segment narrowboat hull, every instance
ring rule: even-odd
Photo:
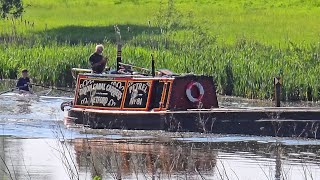
[[[215,80],[212,76],[202,75],[186,74],[178,75],[167,70],[163,70],[155,72],[153,55],[152,58],[152,63],[151,75],[146,75],[143,73],[133,72],[132,65],[122,64],[121,51],[121,44],[118,44],[117,51],[117,71],[104,74],[97,74],[91,73],[91,70],[79,69],[79,73],[75,73],[77,69],[73,69],[73,76],[76,80],[75,96],[73,102],[65,102],[61,104],[62,111],[68,106],[70,108],[65,119],[66,124],[80,124],[94,128],[125,129],[157,130],[180,131],[195,131],[209,133],[240,134],[278,136],[290,136],[319,138],[318,131],[320,120],[320,108],[302,108],[298,107],[294,108],[271,108],[219,108],[217,98]],[[276,86],[275,97],[280,97],[280,92],[281,82],[280,78],[276,78],[274,82]],[[280,106],[279,98],[275,98],[277,100],[277,106]],[[145,70],[145,68],[138,68]]]
[[[266,107],[260,108],[223,108],[201,109],[191,109],[183,111],[130,111],[108,110],[73,108],[70,109],[66,118],[66,122],[85,125],[95,129],[123,129],[146,130],[186,131],[210,133],[259,135],[266,136],[293,137],[297,137],[320,138],[318,131],[320,120],[320,108],[295,108],[284,107],[280,108]]]
[[[209,76],[198,75],[164,76],[145,76],[110,74],[103,75],[91,74],[78,74],[77,81],[73,103],[66,103],[62,104],[61,109],[70,104],[70,108],[65,123],[80,124],[91,128],[108,129],[160,130],[175,131],[188,131],[209,133],[238,134],[272,136],[301,137],[320,138],[318,131],[320,120],[320,108],[286,107],[263,107],[241,108],[219,108],[218,103],[214,78]]]

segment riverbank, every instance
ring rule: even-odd
[[[280,75],[283,79],[282,100],[311,100],[316,101],[320,99],[319,94],[320,87],[318,73],[320,62],[319,25],[316,20],[320,18],[318,4],[314,2],[289,1],[285,0],[274,2],[257,1],[253,3],[247,3],[236,1],[197,2],[191,1],[165,1],[161,4],[157,1],[110,1],[99,4],[79,0],[75,1],[67,1],[61,3],[42,0],[37,2],[25,1],[31,5],[26,10],[26,14],[22,19],[1,21],[0,25],[4,27],[0,33],[0,41],[4,42],[0,46],[0,77],[7,78],[16,78],[22,68],[30,68],[30,73],[37,82],[53,84],[60,86],[72,86],[73,81],[70,70],[73,67],[88,67],[87,58],[93,50],[96,43],[103,43],[106,48],[105,54],[109,56],[109,67],[115,67],[117,37],[121,34],[123,46],[123,56],[124,62],[150,68],[150,54],[155,53],[156,68],[166,68],[179,73],[191,73],[211,75],[215,77],[218,92],[222,94],[261,99],[271,99],[273,95],[273,77]],[[89,16],[85,15],[86,8],[99,9]],[[197,7],[192,11],[189,7]]]

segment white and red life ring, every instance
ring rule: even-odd
[[[193,82],[189,84],[188,85],[186,89],[186,93],[187,97],[189,100],[190,101],[194,103],[196,102],[200,102],[201,101],[203,97],[205,92],[204,93],[204,89],[202,85],[198,82]],[[199,92],[199,96],[197,97],[193,97],[191,91],[191,90],[194,86],[195,87],[197,88]]]

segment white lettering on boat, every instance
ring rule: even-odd
[[[120,103],[121,99],[123,98],[124,82],[114,81],[110,83],[91,80],[84,80],[80,83],[79,88],[78,94],[81,99],[80,100],[80,104],[83,105],[90,105],[94,106],[99,104],[103,106],[106,106],[113,107]]]
[[[121,90],[124,90],[124,85],[123,87],[122,82],[113,81],[112,80],[111,85]]]
[[[109,92],[112,97],[116,97],[118,101],[122,98],[123,93],[118,89],[112,85],[110,84],[108,84],[105,89],[105,91]]]
[[[131,98],[129,104],[130,105],[142,105],[142,98]]]
[[[88,104],[88,100],[89,99],[85,98],[81,100],[80,103],[82,105],[87,105]]]
[[[108,101],[108,106],[111,107],[112,107],[116,106],[116,102],[112,99],[110,99],[109,103]]]
[[[91,101],[91,105],[100,104],[102,104],[104,107],[108,102],[108,97],[101,97],[97,96],[99,97],[92,97]]]
[[[131,93],[135,90],[140,90],[144,92],[145,93],[147,93],[147,90],[148,86],[144,83],[133,83],[129,88],[129,93]]]
[[[82,95],[88,94],[86,93],[91,92],[94,90],[93,83],[94,85],[94,80],[84,80],[79,86],[79,93],[80,97]]]

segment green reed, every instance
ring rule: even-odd
[[[273,78],[276,76],[281,76],[283,80],[283,99],[296,100],[319,100],[319,77],[317,73],[320,65],[320,48],[319,44],[295,44],[288,42],[286,47],[278,47],[269,45],[265,45],[243,39],[238,40],[234,45],[221,45],[214,42],[214,39],[206,42],[195,38],[195,41],[184,42],[180,42],[175,41],[175,37],[171,36],[160,39],[160,43],[156,38],[152,44],[157,44],[156,53],[157,65],[164,68],[168,68],[180,73],[186,73],[205,74],[214,76],[216,80],[218,91],[223,94],[234,95],[252,98],[259,98],[264,99],[273,97]],[[148,53],[144,53],[144,62],[136,61],[141,65],[149,64]],[[139,59],[141,56],[141,50],[136,58],[137,52],[131,52],[130,57]],[[134,46],[140,47],[142,43],[132,42]]]
[[[200,26],[197,22],[201,16],[191,15],[196,13],[179,11],[173,2],[163,5],[148,24],[142,25],[138,23],[120,25],[123,46],[123,61],[147,68],[151,68],[151,53],[155,53],[156,68],[166,68],[181,74],[190,73],[214,76],[218,92],[222,94],[233,95],[251,98],[269,99],[273,97],[273,78],[280,75],[283,79],[282,100],[319,100],[320,83],[318,74],[320,67],[320,44],[313,41],[299,41],[291,42],[288,38],[285,42],[279,40],[280,44],[256,41],[251,38],[241,37],[234,41],[223,42],[223,38],[215,36],[209,29],[214,29],[214,23],[204,23]],[[116,48],[116,40],[113,25],[100,26],[96,25],[76,26],[69,26],[58,28],[47,27],[47,24],[41,24],[27,21],[21,18],[17,20],[9,19],[1,23],[5,25],[0,33],[0,78],[16,78],[22,68],[28,68],[34,81],[50,85],[72,86],[73,80],[70,71],[72,67],[89,68],[88,57],[93,51],[96,44],[93,42],[103,42],[106,48],[105,54],[110,58],[108,64],[111,68],[115,68]],[[266,18],[246,10],[247,16]],[[72,23],[68,17],[61,17],[61,21],[67,24]],[[32,9],[29,15],[42,13],[36,9]],[[114,5],[114,8],[127,8],[125,3],[121,5]],[[60,26],[59,21],[52,20],[51,25]],[[235,17],[242,12],[241,8],[234,11]],[[272,8],[268,10],[283,12],[281,9]],[[267,37],[273,37],[272,42],[278,38],[268,34]],[[229,18],[218,14],[214,17]],[[241,30],[239,26],[239,32],[246,32],[247,28]],[[75,14],[83,15],[74,8]],[[84,17],[77,20],[79,24]],[[59,6],[60,10],[64,12],[63,8]],[[257,34],[264,35],[264,31]],[[311,9],[314,14],[317,10]],[[154,6],[151,2],[148,6]],[[140,19],[144,17],[142,12]],[[291,19],[288,14],[286,18]],[[96,13],[97,18],[100,13]],[[225,31],[233,34],[234,32]],[[216,6],[209,3],[210,6]]]
[[[90,48],[81,45],[73,46],[52,44],[47,46],[36,45],[31,47],[18,45],[11,45],[0,50],[0,63],[2,68],[0,70],[1,77],[6,78],[16,78],[22,68],[26,68],[29,69],[31,75],[34,80],[41,83],[50,84],[65,85],[72,82],[71,72],[70,71],[72,67],[79,67],[87,66],[86,61],[83,55],[87,52],[89,53]]]
[[[319,83],[320,55],[320,46],[312,44],[311,45],[303,44],[299,45],[288,43],[287,47],[282,48],[264,45],[242,39],[232,45],[220,45],[214,42],[214,38],[200,45],[198,39],[191,41],[177,41],[175,36],[171,34],[162,35],[158,37],[144,34],[125,44],[123,48],[123,61],[129,63],[148,68],[151,68],[151,53],[155,54],[156,68],[166,68],[181,74],[189,73],[210,75],[214,77],[216,82],[218,93],[245,97],[266,99],[273,97],[273,77],[280,75],[283,80],[283,99],[294,100],[318,100],[320,87]],[[33,79],[38,82],[55,85],[72,85],[73,80],[70,71],[72,67],[89,68],[88,57],[93,51],[95,44],[91,43],[70,45],[69,43],[58,43],[53,41],[49,44],[19,45],[20,44],[1,45],[0,54],[0,76],[4,78],[16,78],[22,68],[28,68]],[[106,51],[105,53],[109,58],[109,66],[115,68],[115,63],[116,51],[115,44],[109,42],[105,42]]]

